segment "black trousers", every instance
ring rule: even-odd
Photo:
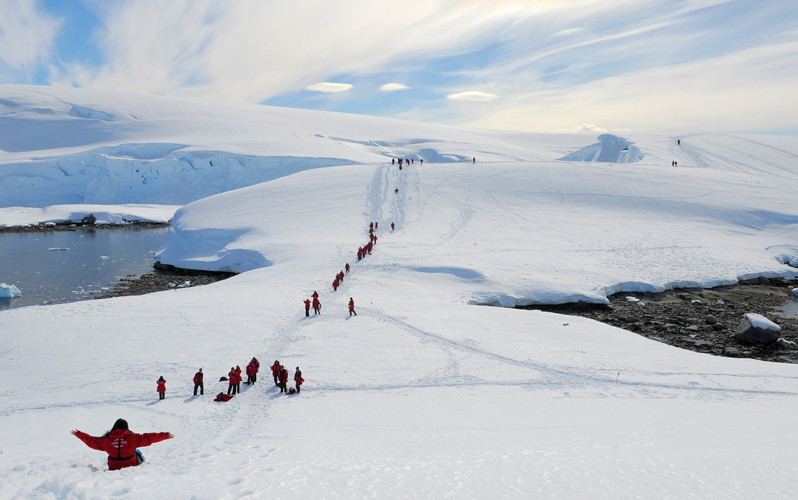
[[[275,374],[274,377],[275,386],[278,386],[279,388],[280,384],[278,379],[278,375]]]
[[[314,308],[314,314],[320,314],[320,308]]]
[[[309,317],[309,308],[307,308],[305,309],[306,313],[306,317]]]
[[[354,314],[356,317],[357,315],[357,314],[354,309],[350,309],[349,311],[350,313],[350,317]]]
[[[165,392],[159,392],[159,399],[163,400],[164,398],[165,400]]]
[[[194,396],[198,395],[197,394],[197,390],[199,387],[200,391],[200,395],[204,395],[204,384],[205,383],[201,382],[197,384],[195,384],[194,389]]]
[[[228,391],[227,395],[236,394],[238,391],[238,384],[231,384],[233,385],[229,385]]]
[[[300,391],[300,386],[298,383],[296,386],[296,392],[299,393]]]

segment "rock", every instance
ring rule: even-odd
[[[779,338],[776,342],[777,345],[783,348],[788,349],[795,349],[798,345],[794,342],[787,340],[783,338]]]
[[[718,321],[714,316],[710,315],[708,315],[705,320],[706,323],[712,325],[714,325],[718,323]]]
[[[723,350],[722,354],[725,356],[734,357],[740,357],[741,355],[740,351],[736,348],[732,347],[725,347]]]
[[[618,315],[617,318],[619,321],[624,322],[628,322],[629,320],[629,318],[627,316],[623,315]]]
[[[702,302],[701,300],[695,299],[696,300],[692,300],[691,303],[696,304],[701,304]]]
[[[723,305],[725,304],[723,300],[718,300],[717,303],[719,305]]]
[[[718,331],[722,330],[726,328],[722,323],[717,323],[712,326],[712,328],[717,331]]]
[[[766,345],[775,343],[780,336],[781,328],[760,314],[748,313],[742,319],[735,335],[736,340],[744,344],[755,345],[762,344]]]

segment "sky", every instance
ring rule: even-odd
[[[467,126],[538,132],[728,133],[733,132],[798,134],[798,3],[794,0],[363,0],[112,1],[88,0],[0,0],[0,83],[50,85],[336,111]]]

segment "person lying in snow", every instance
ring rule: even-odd
[[[219,392],[214,400],[216,402],[226,402],[232,399],[233,399],[234,396],[228,395],[223,392]]]
[[[137,466],[144,462],[143,454],[136,448],[147,446],[168,439],[174,438],[174,434],[166,432],[138,434],[129,431],[127,421],[120,418],[115,423],[111,430],[101,437],[94,437],[76,429],[70,432],[91,448],[108,453],[107,463],[110,470],[117,470],[128,467]]]

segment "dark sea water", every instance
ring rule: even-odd
[[[14,284],[22,291],[21,297],[12,299],[0,299],[0,310],[14,307],[69,302],[91,299],[102,291],[102,287],[110,287],[120,278],[152,272],[154,253],[166,239],[168,228],[132,228],[98,229],[34,233],[0,233],[0,283]]]

